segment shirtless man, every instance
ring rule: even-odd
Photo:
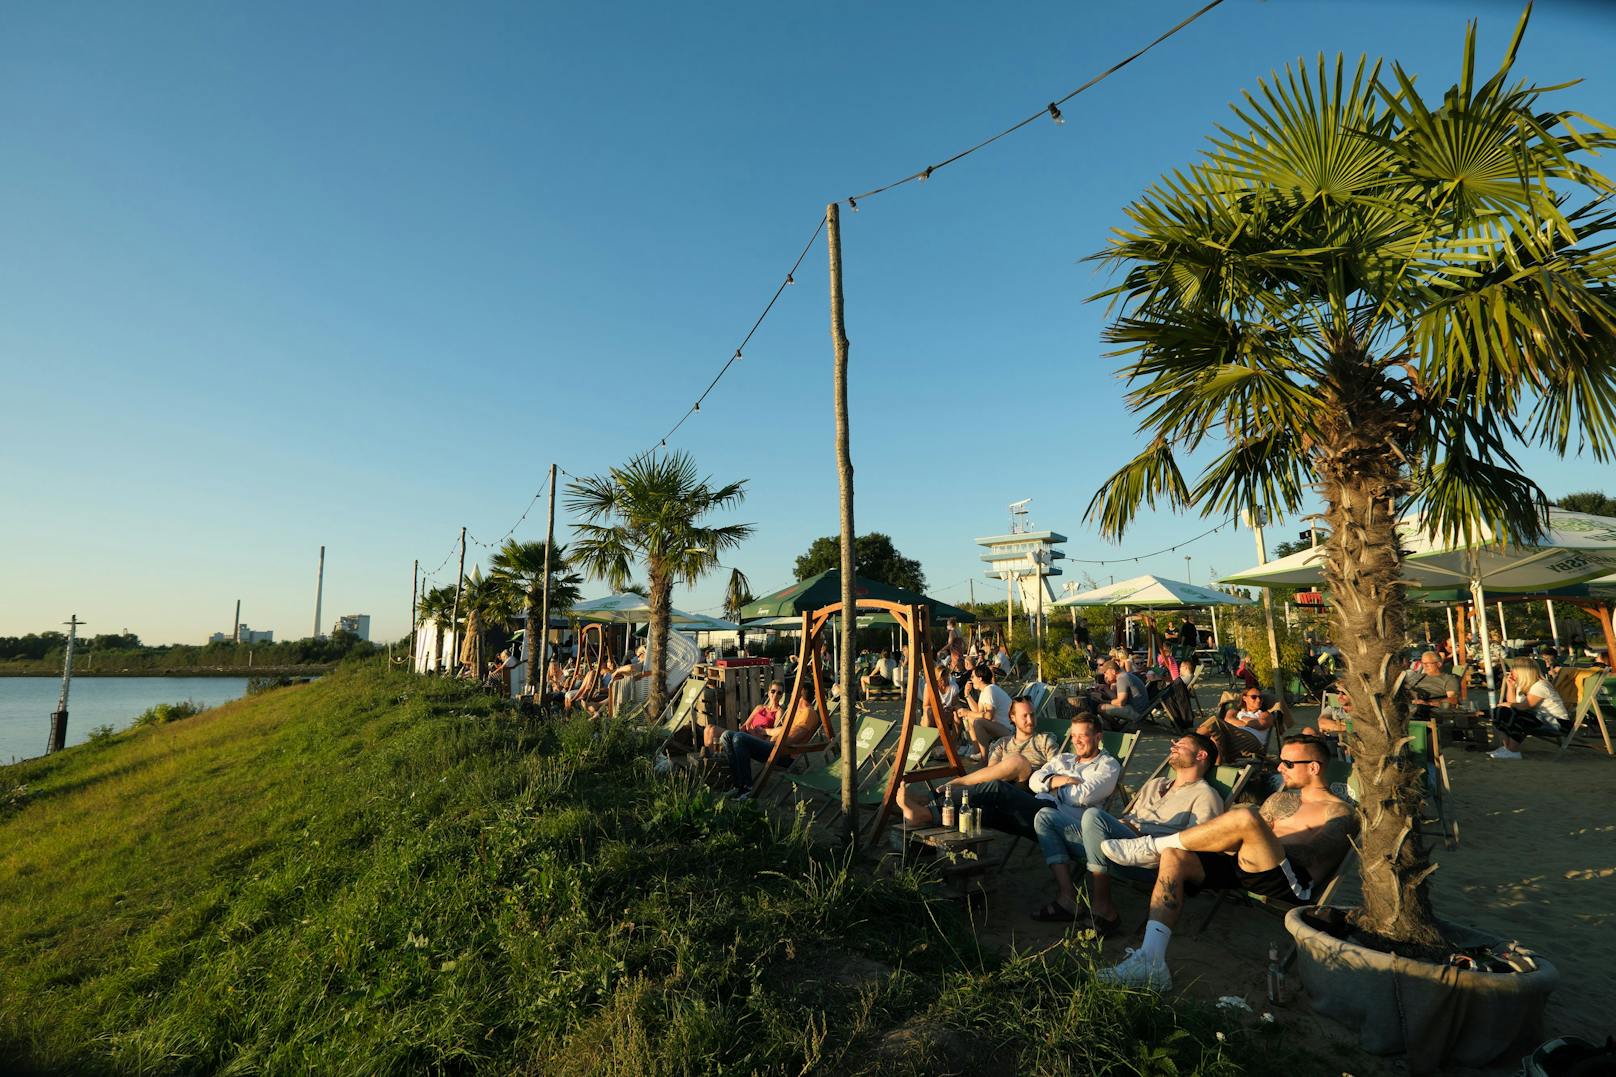
[[[1329,748],[1320,737],[1302,734],[1284,738],[1279,764],[1284,787],[1269,797],[1258,811],[1244,806],[1176,834],[1105,840],[1100,846],[1106,858],[1119,865],[1145,864],[1156,855],[1161,856],[1142,947],[1120,963],[1099,973],[1103,981],[1164,991],[1172,987],[1165,954],[1184,899],[1203,889],[1239,889],[1298,903],[1312,899],[1315,881],[1329,878],[1346,854],[1357,822],[1353,806],[1331,792],[1323,776]]]

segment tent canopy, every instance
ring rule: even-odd
[[[1167,609],[1218,606],[1244,606],[1253,604],[1253,600],[1180,581],[1171,580],[1152,575],[1144,575],[1066,597],[1052,603],[1057,607],[1084,606],[1102,606]]]
[[[616,624],[635,624],[648,623],[650,619],[650,607],[648,599],[633,593],[624,593],[578,603],[571,608],[571,615],[582,621]],[[736,623],[700,614],[693,614],[670,608],[670,624],[680,628],[695,631],[733,631],[738,627]]]
[[[795,616],[841,601],[840,569],[832,569],[747,603],[740,612],[744,622],[758,619]],[[928,607],[932,623],[939,624],[950,618],[963,623],[975,623],[975,615],[965,610],[908,590],[855,575],[854,590],[856,598],[883,600],[903,604],[921,604]]]
[[[1399,526],[1405,555],[1402,565],[1403,579],[1411,586],[1430,591],[1466,587],[1476,578],[1487,592],[1533,593],[1584,583],[1616,571],[1616,519],[1550,508],[1544,534],[1531,546],[1494,542],[1491,529],[1483,529],[1476,543],[1452,545],[1429,536],[1420,517],[1405,519]],[[1313,586],[1323,584],[1323,547],[1303,551],[1222,577],[1220,583],[1262,586],[1288,585]]]

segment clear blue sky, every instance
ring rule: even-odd
[[[412,557],[438,568],[462,524],[491,539],[515,522],[553,460],[575,475],[599,472],[657,441],[731,352],[831,201],[919,169],[1063,94],[1190,12],[1192,0],[1121,4],[476,4],[12,4],[0,35],[0,349],[6,516],[0,634],[42,630],[77,612],[95,633],[129,628],[150,642],[195,641],[226,627],[238,596],[247,622],[288,639],[310,632],[317,547],[328,546],[325,613],[370,612],[378,639],[404,633]],[[1400,58],[1434,91],[1454,78],[1466,17],[1479,15],[1489,65],[1507,41],[1518,3],[1232,1],[1065,108],[1066,126],[1040,122],[963,163],[843,216],[859,531],[886,530],[948,599],[999,592],[982,577],[972,537],[1004,530],[1008,501],[1032,496],[1033,523],[1068,533],[1072,558],[1124,557],[1166,546],[1210,527],[1197,517],[1147,516],[1122,548],[1101,544],[1081,514],[1097,482],[1137,449],[1090,296],[1104,282],[1087,263],[1126,203],[1162,171],[1191,161],[1239,91],[1297,56],[1339,50]],[[674,440],[718,480],[746,477],[756,537],[732,558],[760,592],[789,583],[792,559],[837,521],[824,251],[819,244],[738,367]],[[1544,82],[1585,78],[1563,101],[1616,122],[1615,14],[1599,3],[1540,2],[1520,70]],[[1226,532],[1136,565],[1085,566],[1098,581],[1147,571],[1204,580],[1253,561],[1251,534]],[[1592,462],[1530,460],[1549,494],[1616,484]],[[718,604],[722,577],[675,598],[688,609]],[[542,538],[542,506],[517,534]]]

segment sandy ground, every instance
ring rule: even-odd
[[[1555,964],[1564,978],[1547,1011],[1546,1036],[1576,1034],[1598,1041],[1616,1030],[1616,837],[1616,760],[1599,749],[1577,748],[1556,759],[1557,746],[1531,740],[1520,762],[1499,762],[1459,744],[1444,746],[1452,788],[1447,808],[1460,827],[1460,847],[1451,852],[1435,841],[1434,903],[1442,917],[1516,938]],[[1339,1055],[1343,1069],[1397,1071],[1395,1062],[1375,1066],[1350,1057],[1352,1035],[1330,1020],[1313,1015],[1294,975],[1286,979],[1290,995],[1279,1008],[1266,1004],[1267,955],[1270,942],[1286,951],[1290,941],[1278,916],[1261,908],[1226,903],[1203,933],[1199,928],[1214,899],[1204,894],[1188,903],[1169,955],[1177,992],[1209,999],[1234,995],[1318,1041],[1324,1058]],[[1030,913],[1054,895],[1052,881],[1033,842],[1022,842],[1003,874],[988,878],[981,915],[984,943],[1035,951],[1061,941],[1063,928],[1031,920]],[[1105,943],[1105,960],[1120,959],[1126,946],[1137,945],[1148,913],[1147,894],[1119,885],[1115,890],[1124,925],[1124,934]],[[1147,776],[1166,755],[1169,737],[1148,733],[1140,742],[1124,781],[1131,787]],[[1358,896],[1356,872],[1345,879],[1334,903],[1350,906]],[[1519,1058],[1507,1057],[1486,1073],[1516,1072]],[[984,859],[1002,857],[1004,845],[997,841],[984,852]]]

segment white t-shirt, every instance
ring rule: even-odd
[[[1571,718],[1564,702],[1552,685],[1547,680],[1541,679],[1524,693],[1528,697],[1538,697],[1539,701],[1536,708],[1536,713],[1540,721],[1546,725],[1570,722]]]
[[[992,720],[1005,725],[1009,725],[1009,714],[1012,700],[1007,692],[994,682],[977,694],[977,708],[982,709],[991,704],[992,710]]]

